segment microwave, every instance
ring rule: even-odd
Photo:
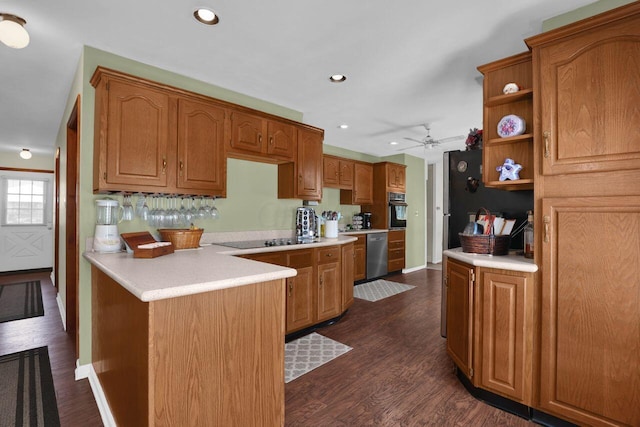
[[[406,228],[407,218],[407,210],[406,195],[403,193],[396,193],[390,192],[388,195],[388,228],[391,229]]]

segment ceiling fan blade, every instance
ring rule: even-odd
[[[438,140],[438,143],[443,143],[460,140],[463,140],[467,138],[467,136],[463,135],[459,135],[457,136],[449,137],[441,139]]]
[[[425,144],[425,141],[420,140],[408,137],[404,137],[404,139],[420,143],[421,144]]]

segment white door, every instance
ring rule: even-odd
[[[53,227],[52,223],[53,209],[53,173],[22,172],[16,171],[0,171],[0,272],[46,268],[53,268]]]

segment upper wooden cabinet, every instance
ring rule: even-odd
[[[397,164],[395,163],[385,162],[386,175],[387,181],[387,192],[406,193],[406,165]]]
[[[507,190],[528,190],[533,188],[534,167],[533,146],[534,134],[532,61],[530,52],[521,53],[477,68],[484,75],[483,90],[484,105],[483,110],[483,181],[485,186]],[[500,137],[497,129],[500,122],[506,115],[515,115],[525,120],[526,128],[524,133],[520,135],[507,137]],[[520,179],[514,181],[508,180],[499,182],[500,172],[496,171],[496,167],[503,165],[506,158],[512,159],[523,167],[519,173]],[[507,94],[503,93],[504,86],[509,83],[515,83],[521,88],[518,92]]]
[[[94,145],[94,192],[113,192],[117,191],[192,194],[215,196],[226,196],[226,177],[223,146],[225,135],[225,123],[227,111],[223,106],[161,85],[114,71],[98,67],[91,81],[96,89]]]
[[[278,198],[296,198],[306,200],[321,200],[322,196],[322,177],[323,159],[322,155],[323,133],[322,129],[297,129],[297,151],[296,162],[282,163],[278,165]]]
[[[220,160],[224,158],[223,144],[225,133],[225,122],[226,110],[212,104],[181,97],[178,101],[178,132],[177,136],[178,164],[177,188],[190,193],[194,190],[208,192],[215,190],[221,195],[226,194],[226,162]]]
[[[373,204],[373,167],[371,164],[357,161],[353,161],[353,185],[351,189],[342,189],[340,193],[340,204],[357,205]]]
[[[640,66],[637,60],[640,56],[640,6],[635,2],[629,5],[570,26],[529,38],[525,41],[533,49],[535,78],[540,120],[536,142],[542,146],[541,172],[546,175],[555,175],[584,172],[613,171],[623,169],[637,169],[640,161],[640,91]]]
[[[227,156],[251,159],[257,157],[275,162],[282,161],[294,161],[296,141],[296,127],[286,122],[269,119],[261,116],[235,110],[231,115],[231,136],[227,149]]]
[[[354,181],[354,162],[353,160],[327,155],[323,155],[323,186],[328,188],[353,189]]]

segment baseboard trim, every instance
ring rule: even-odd
[[[96,373],[91,364],[85,365],[79,365],[79,361],[77,361],[75,375],[76,380],[88,378],[98,409],[105,427],[116,427],[115,419],[114,419]]]
[[[67,330],[66,321],[66,311],[61,299],[59,292],[56,296],[56,300],[64,330],[66,331]]]
[[[426,264],[419,266],[410,268],[402,269],[402,273],[405,274],[413,272],[427,268],[427,265]]]

